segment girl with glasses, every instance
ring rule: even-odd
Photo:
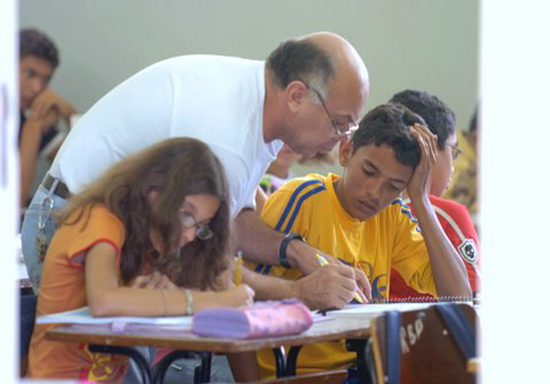
[[[166,140],[120,162],[80,193],[71,197],[68,204],[59,214],[60,226],[47,251],[37,305],[37,316],[89,306],[93,316],[147,316],[190,315],[204,307],[251,305],[254,293],[246,284],[224,290],[229,284],[226,272],[231,261],[228,255],[229,225],[228,187],[221,163],[205,144],[195,139],[179,138]],[[44,334],[50,326],[37,324],[31,342],[29,372],[31,377],[83,379],[94,381],[122,382],[127,366],[127,358],[91,353],[85,346],[47,341]]]

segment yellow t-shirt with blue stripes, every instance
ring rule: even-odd
[[[391,268],[396,269],[410,286],[419,291],[436,295],[436,290],[427,249],[417,224],[408,207],[400,199],[396,199],[383,211],[364,222],[359,221],[350,216],[344,209],[337,198],[333,183],[340,177],[331,173],[327,176],[313,175],[292,180],[276,191],[267,201],[261,214],[262,220],[279,232],[294,232],[303,236],[308,244],[326,253],[336,257],[344,263],[363,270],[371,283],[373,298],[388,298],[389,282]],[[338,369],[352,365],[356,355],[346,351],[344,341],[337,341],[305,346],[300,351],[297,363],[297,374],[308,373],[331,369]],[[277,266],[248,264],[258,272],[294,280],[301,277],[301,272],[297,270],[290,270]],[[263,377],[275,376],[275,361],[271,350],[258,352],[257,356]]]

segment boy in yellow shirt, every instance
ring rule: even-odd
[[[345,169],[342,177],[332,174],[327,176],[313,175],[292,180],[276,191],[268,200],[262,212],[262,219],[276,230],[287,233],[293,232],[302,236],[307,243],[328,254],[337,256],[340,262],[364,270],[371,284],[373,300],[388,298],[391,268],[398,270],[410,287],[437,296],[471,296],[466,269],[441,227],[429,199],[430,171],[437,158],[437,137],[430,132],[421,118],[403,106],[386,104],[375,108],[364,117],[351,141],[340,146],[339,161]],[[304,346],[298,356],[297,367],[298,374],[348,367],[354,363],[355,354],[346,351],[344,341]],[[263,273],[295,280],[302,276],[300,271],[273,266],[257,265],[256,270]],[[262,377],[274,376],[274,359],[271,351],[262,351],[257,355]],[[399,196],[405,187],[416,209],[416,220]]]

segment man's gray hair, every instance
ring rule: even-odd
[[[271,75],[273,81],[279,88],[285,88],[290,82],[298,80],[303,82],[310,88],[314,88],[321,94],[323,98],[327,98],[330,91],[331,82],[336,75],[336,67],[332,59],[328,53],[317,45],[306,39],[289,40],[282,43],[270,54],[267,60],[266,65]]]

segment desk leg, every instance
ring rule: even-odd
[[[212,353],[208,353],[204,354],[200,354],[202,355],[201,359],[200,374],[200,383],[206,383],[210,382],[211,371]]]
[[[186,351],[182,351],[174,350],[164,357],[161,360],[153,369],[153,380],[152,378],[154,384],[163,384],[165,376],[167,371],[175,360],[182,358],[196,358],[195,354]],[[200,357],[202,358],[202,354]]]
[[[366,358],[371,355],[368,351],[370,348],[370,340],[362,339],[350,339],[346,341],[346,347],[349,351],[356,352],[357,356],[358,381],[359,383],[374,384],[373,380],[369,370],[369,364]]]
[[[145,359],[135,348],[129,347],[110,346],[100,345],[88,345],[90,352],[97,353],[115,354],[127,356],[134,361],[137,365],[140,371],[142,378],[142,384],[151,384],[151,373],[149,365]]]
[[[295,376],[296,374],[296,368],[298,355],[302,347],[303,346],[294,346],[290,348],[290,349],[286,362],[285,377]]]
[[[273,351],[275,356],[276,368],[276,377],[279,378],[285,377],[286,364],[285,359],[285,351],[283,346],[276,348],[273,349]]]

